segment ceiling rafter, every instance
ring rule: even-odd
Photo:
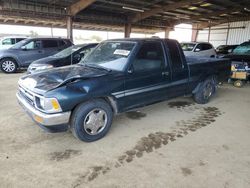
[[[152,9],[141,13],[137,13],[136,15],[131,18],[130,17],[130,22],[134,23],[144,19],[152,16],[159,13],[170,11],[172,11],[178,8],[188,6],[195,3],[199,3],[203,1],[199,0],[182,0],[180,1],[175,3],[169,4],[155,8]]]
[[[67,10],[70,15],[70,16],[74,16],[81,11],[89,6],[95,2],[97,1],[95,0],[80,0],[75,3],[71,5],[67,8]]]

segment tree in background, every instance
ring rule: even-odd
[[[30,36],[35,37],[39,36],[38,35],[38,33],[32,30],[30,30]]]

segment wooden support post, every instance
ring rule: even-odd
[[[72,17],[68,16],[67,19],[67,38],[71,40],[73,43],[73,22]]]
[[[125,27],[124,36],[126,38],[130,38],[131,30],[131,23],[127,23],[126,25],[125,23]]]
[[[192,25],[192,36],[191,40],[192,42],[196,42],[197,40],[198,35],[199,33],[198,26],[196,25]]]
[[[171,29],[168,27],[166,27],[165,30],[165,38],[169,38],[169,36]]]

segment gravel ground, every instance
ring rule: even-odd
[[[178,188],[182,187],[207,188],[236,188],[250,188],[250,126],[249,122],[250,98],[250,86],[239,89],[227,84],[220,87],[216,96],[206,105],[196,105],[191,98],[180,98],[160,103],[119,115],[115,118],[111,129],[105,138],[93,143],[84,143],[74,138],[70,132],[60,133],[46,133],[33,123],[17,103],[15,96],[18,79],[23,73],[8,75],[0,73],[0,168],[0,187],[90,187],[110,188],[115,187],[164,187]]]

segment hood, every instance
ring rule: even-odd
[[[26,75],[20,78],[19,80],[19,84],[23,87],[36,93],[43,94],[48,91],[56,88],[76,80],[81,79],[87,79],[96,77],[100,77],[108,74],[109,73],[107,70],[103,70],[96,68],[89,67],[82,65],[75,65],[73,66],[68,66],[60,68],[57,68],[42,72],[30,75]]]
[[[53,63],[58,61],[62,59],[63,58],[58,57],[51,56],[47,57],[34,61],[31,65],[32,65],[32,66],[44,64],[53,64]]]

